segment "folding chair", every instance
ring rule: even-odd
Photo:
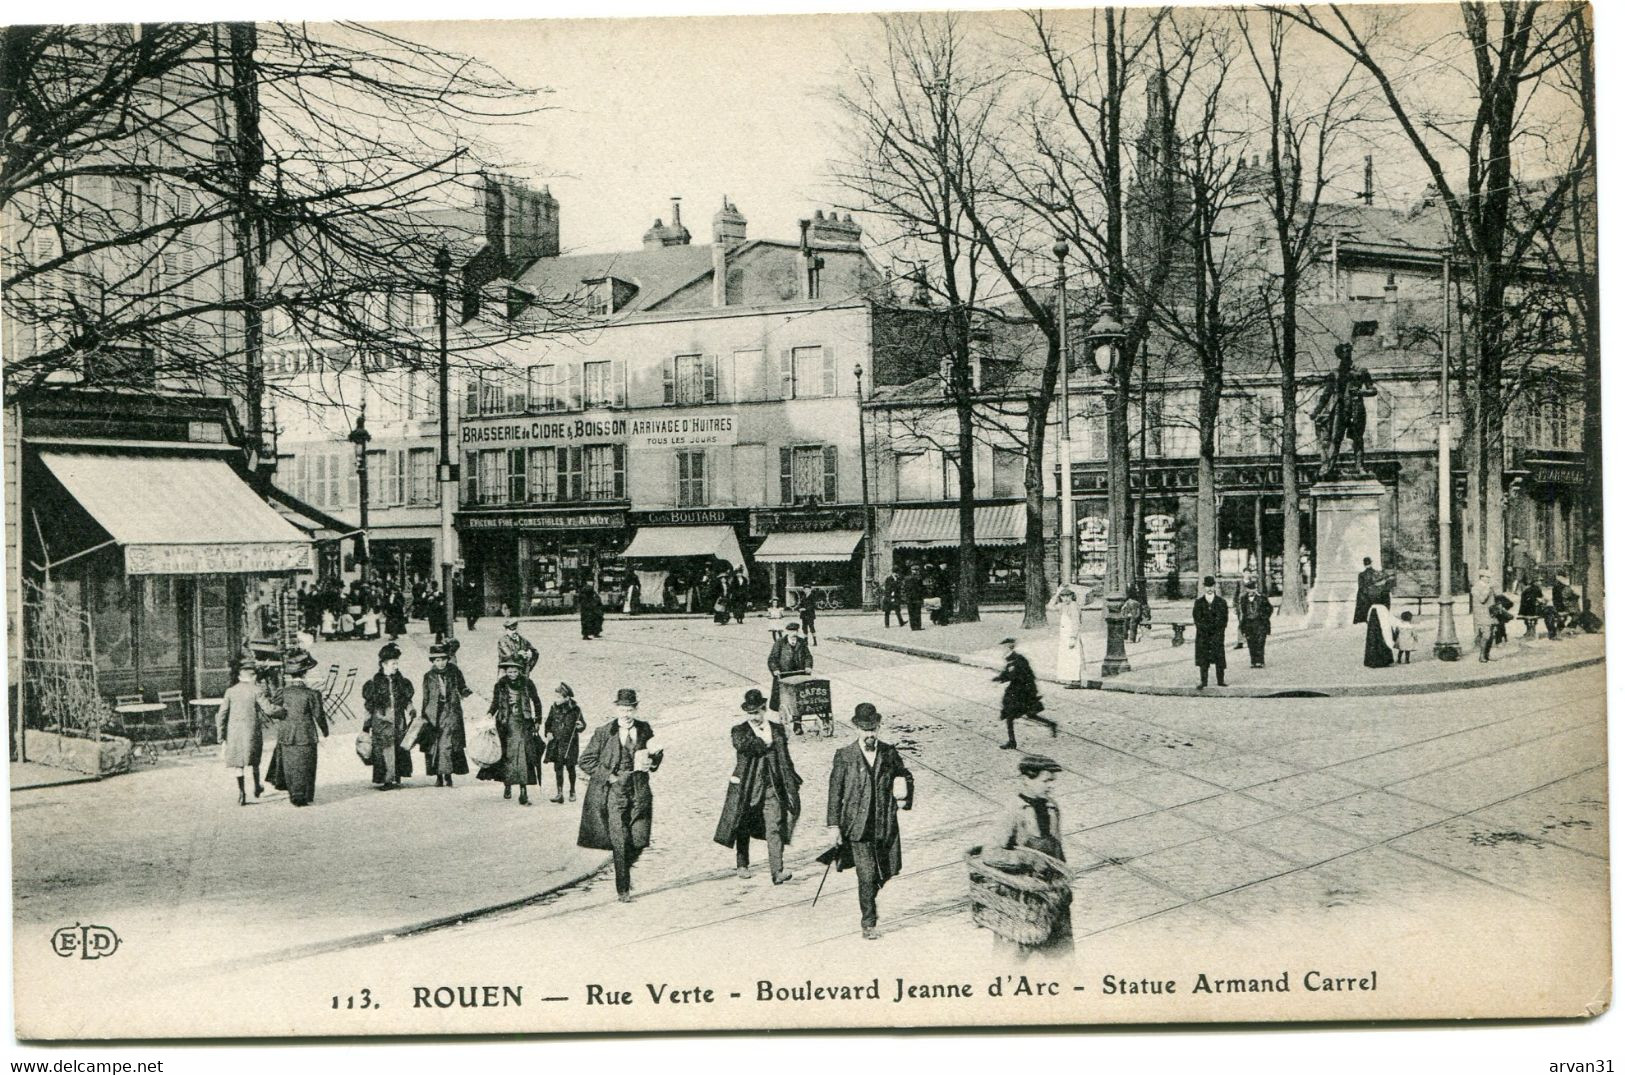
[[[356,715],[347,704],[347,699],[353,691],[358,669],[353,667],[345,674],[342,684],[327,700],[326,710],[335,722],[339,719],[353,721],[357,719]]]
[[[167,708],[161,718],[166,738],[191,738],[191,724],[183,693],[179,690],[159,690],[157,694],[157,701],[176,710],[176,716],[172,719]]]
[[[338,663],[334,663],[329,666],[326,677],[316,689],[319,694],[325,699],[332,691],[338,681],[340,673],[340,667]]]

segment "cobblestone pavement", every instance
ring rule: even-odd
[[[1362,931],[1379,922],[1387,939],[1438,936],[1441,926],[1518,919],[1554,931],[1607,919],[1606,747],[1600,667],[1447,695],[1315,699],[1170,699],[1045,687],[1047,714],[1060,720],[1060,737],[1022,728],[1023,745],[1052,753],[1065,768],[1059,783],[1069,858],[1077,869],[1074,922],[1082,950],[1164,950],[1227,933],[1266,937],[1271,930]],[[525,624],[544,656],[537,678],[544,692],[561,673],[578,689],[592,726],[605,719],[616,686],[636,686],[668,756],[655,781],[654,843],[634,871],[635,902],[619,905],[603,872],[542,903],[390,943],[391,965],[436,968],[437,981],[490,981],[492,965],[557,969],[578,981],[583,966],[727,965],[766,953],[823,966],[987,947],[967,916],[962,855],[1013,790],[1012,755],[999,750],[998,691],[985,669],[924,661],[827,641],[815,650],[818,674],[830,677],[838,715],[867,699],[887,716],[881,733],[902,749],[917,778],[917,809],[903,816],[904,873],[881,891],[882,940],[860,941],[853,875],[831,872],[815,907],[830,755],[852,732],[794,741],[805,809],[788,862],[797,875],[788,885],[734,878],[732,853],[710,841],[733,761],[727,738],[744,687],[765,684],[766,625],[617,621],[599,641],[582,642],[568,622]],[[300,913],[335,914],[351,892],[391,893],[399,905],[429,876],[479,904],[497,874],[540,892],[564,856],[578,814],[546,803],[520,815],[483,786],[456,789],[443,808],[433,789],[371,800],[358,766],[337,786],[325,758],[322,796],[352,806],[340,825],[308,810],[273,831],[260,820],[273,809],[201,808],[179,792],[142,816],[152,828],[119,827],[119,838],[162,848],[168,862],[276,854],[284,841],[336,841],[316,857],[326,863]],[[139,799],[170,785],[159,772],[95,785],[25,793],[53,800],[16,798],[18,912],[70,908],[87,880],[71,869],[51,878],[24,867],[41,835],[61,846],[109,839],[63,821],[45,827],[41,808],[73,818],[97,793]],[[429,857],[418,854],[378,811],[421,801],[451,838]],[[302,957],[283,970],[323,982],[377,967],[375,949],[365,947]],[[289,897],[270,882],[253,898],[202,910],[235,921],[277,916]],[[496,631],[479,630],[464,642],[464,668],[492,667]],[[297,1029],[298,1001],[268,997],[264,1018]],[[201,903],[183,884],[175,914],[192,917]],[[168,983],[175,989],[235,979],[214,969],[207,979]],[[416,675],[424,640],[409,639],[407,666]],[[128,889],[131,909],[149,902],[158,889]],[[211,773],[207,784],[223,803],[225,778]],[[289,948],[305,939],[301,928],[288,929]],[[158,988],[141,1003],[163,1003]]]

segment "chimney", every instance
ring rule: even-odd
[[[1384,302],[1381,319],[1381,344],[1386,347],[1397,347],[1399,334],[1398,317],[1399,290],[1395,274],[1389,273],[1383,291]]]
[[[713,242],[732,249],[742,244],[746,239],[746,219],[724,194],[721,209],[713,216]]]
[[[861,245],[862,229],[848,213],[843,220],[838,212],[833,210],[827,217],[819,209],[811,222],[810,241],[822,248],[831,248],[856,249]]]
[[[672,246],[689,245],[692,237],[680,220],[680,196],[672,197],[673,221],[670,226],[664,225],[660,218],[656,218],[652,227],[644,234],[642,241],[645,249],[660,249]]]
[[[1369,206],[1373,205],[1374,197],[1374,172],[1373,155],[1366,154],[1364,164],[1364,185],[1361,198],[1365,205]]]

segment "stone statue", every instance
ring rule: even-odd
[[[1340,343],[1334,349],[1339,363],[1333,377],[1324,387],[1312,413],[1317,435],[1321,460],[1319,475],[1322,479],[1370,476],[1365,464],[1366,398],[1377,395],[1377,388],[1368,370],[1354,364],[1352,343]],[[1345,437],[1351,446],[1352,466],[1345,468],[1342,463],[1341,452]]]

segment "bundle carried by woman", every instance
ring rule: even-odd
[[[1001,850],[998,855],[1003,861],[996,865],[983,860],[983,847],[970,848],[966,854],[972,915],[974,923],[1015,944],[1032,947],[1045,944],[1063,920],[1072,900],[1072,872],[1064,862],[1037,850],[1021,847]]]

